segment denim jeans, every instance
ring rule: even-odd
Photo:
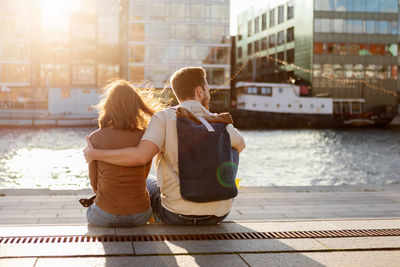
[[[149,176],[146,181],[146,186],[150,196],[151,205],[155,216],[157,220],[170,224],[186,226],[195,225],[213,225],[217,224],[227,217],[229,213],[220,217],[212,215],[198,216],[188,215],[184,215],[172,212],[164,208],[161,204],[161,197],[160,188],[157,184],[156,178],[153,176]]]
[[[152,211],[151,207],[144,212],[138,214],[128,215],[115,215],[108,213],[104,211],[94,203],[88,208],[86,215],[87,220],[90,225],[108,227],[116,227],[120,226],[121,227],[136,226],[146,224],[152,215]]]

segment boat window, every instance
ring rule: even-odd
[[[301,104],[300,103],[299,108],[302,108],[304,106]]]
[[[281,88],[279,88],[279,93],[282,93],[283,91],[283,89]]]
[[[288,107],[291,108],[291,104],[288,104]]]
[[[265,107],[268,107],[268,104],[266,102]]]
[[[270,87],[262,87],[261,89],[261,93],[262,95],[266,95],[271,96],[272,94],[272,88]]]
[[[314,104],[311,104],[310,107],[313,108],[314,108]]]
[[[277,106],[278,109],[280,106],[280,104],[275,105]]]
[[[325,106],[326,105],[322,104],[321,107],[324,108]]]
[[[256,103],[253,103],[253,107],[256,107]]]

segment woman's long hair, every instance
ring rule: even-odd
[[[99,102],[95,107],[98,111],[99,115],[98,120],[98,126],[101,128],[111,128],[121,130],[142,130],[147,127],[150,117],[156,112],[162,109],[163,105],[158,99],[154,97],[154,89],[141,89],[133,87],[130,83],[124,80],[116,80],[105,86],[106,91]]]

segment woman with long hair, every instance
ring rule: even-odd
[[[146,188],[146,179],[150,170],[151,162],[143,166],[133,167],[122,167],[100,161],[89,162],[89,176],[91,186],[96,196],[95,201],[88,209],[86,215],[88,224],[98,226],[132,226],[146,224],[152,214],[149,199],[149,194]],[[106,91],[96,108],[99,114],[98,121],[99,129],[91,133],[89,138],[94,148],[103,149],[115,149],[138,146],[150,117],[163,106],[148,94],[141,93],[128,82],[123,80],[117,80],[105,86]]]

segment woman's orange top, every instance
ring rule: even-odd
[[[128,215],[137,214],[145,211],[150,207],[149,194],[146,188],[146,179],[150,170],[151,162],[144,166],[132,167],[124,167],[115,165],[100,161],[94,161],[89,164],[89,175],[92,188],[96,195],[95,203],[104,211],[116,215]],[[138,145],[144,132],[139,130],[129,131],[115,130],[111,128],[103,128],[95,131],[89,136],[94,148],[101,149],[117,149],[129,147],[134,147]]]

